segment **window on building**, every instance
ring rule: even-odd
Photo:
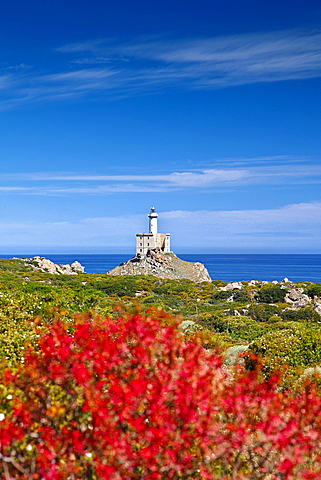
[[[140,252],[142,252],[142,249],[140,249]]]

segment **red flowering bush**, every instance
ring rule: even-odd
[[[284,480],[321,478],[320,447],[321,434],[320,398],[310,389],[296,396],[290,392],[279,392],[277,378],[267,383],[260,382],[256,372],[226,371],[218,354],[208,352],[199,344],[185,342],[176,325],[161,327],[166,315],[160,312],[157,319],[133,313],[116,320],[85,317],[78,317],[74,328],[57,321],[41,340],[39,351],[29,351],[24,364],[15,371],[3,370],[1,382],[2,390],[0,409],[0,476],[6,480],[108,479],[112,480],[209,479],[271,479]]]

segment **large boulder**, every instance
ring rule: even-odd
[[[302,288],[291,288],[287,293],[284,299],[286,303],[291,303],[293,307],[298,307],[305,306],[311,303],[311,298],[307,295],[303,293],[304,289]]]

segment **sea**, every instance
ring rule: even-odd
[[[212,280],[222,280],[226,282],[237,281],[261,280],[270,281],[280,281],[286,278],[293,282],[321,282],[321,254],[203,254],[181,254],[177,253],[177,256],[186,261],[203,263],[208,270]],[[104,274],[119,264],[128,260],[132,256],[129,254],[41,254],[40,257],[45,257],[57,264],[70,264],[77,260],[84,266],[86,273]],[[0,255],[0,258],[30,258],[38,253],[34,253],[34,255],[24,254]]]

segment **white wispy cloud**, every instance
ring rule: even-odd
[[[261,209],[217,211],[178,211],[164,212],[161,217],[166,226],[166,231],[173,232],[180,247],[192,247],[196,240],[199,246],[205,248],[242,248],[246,250],[252,248],[254,252],[259,248],[289,251],[315,249],[316,253],[321,247],[321,202],[313,202],[288,205],[274,209]],[[184,237],[179,233],[184,231]]]
[[[253,83],[315,78],[321,76],[321,35],[319,31],[290,30],[279,32],[257,33],[188,40],[184,39],[145,38],[124,42],[107,39],[92,40],[63,46],[51,54],[63,56],[69,60],[68,70],[62,60],[62,69],[52,72],[41,73],[34,68],[0,71],[0,91],[2,95],[1,107],[8,108],[25,102],[93,95],[125,96],[162,91],[172,87],[189,89],[220,88]]]
[[[116,175],[84,174],[57,172],[44,172],[12,174],[0,174],[0,194],[63,195],[81,194],[96,195],[104,195],[125,192],[160,192],[181,191],[195,189],[206,189],[206,191],[217,188],[239,187],[247,185],[273,185],[316,184],[321,183],[321,165],[304,161],[301,165],[294,160],[294,163],[274,164],[273,158],[269,157],[271,164],[266,166],[260,165],[260,159],[257,159],[257,165],[245,165],[242,159],[238,162],[242,165],[235,169],[234,163],[238,163],[236,159],[229,168],[212,168],[195,170],[172,172],[160,175]]]
[[[197,87],[238,85],[239,84],[303,78],[312,78],[320,75],[321,65],[321,34],[317,32],[296,31],[290,31],[263,33],[258,33],[203,39],[166,41],[162,40],[146,41],[117,46],[113,51],[109,45],[105,49],[101,46],[105,53],[117,53],[131,59],[140,58],[147,60],[160,62],[167,67],[162,73],[168,72],[172,78],[176,74],[182,79],[189,81]],[[148,72],[157,72],[156,68]]]
[[[90,40],[82,42],[77,42],[63,46],[60,47],[56,49],[58,51],[68,53],[81,53],[88,52],[92,53],[94,52],[99,53],[103,44],[105,44],[105,39],[97,39],[95,40]]]
[[[32,193],[34,189],[32,188],[34,187],[29,187],[11,186],[0,186],[0,193],[25,193],[30,192]]]
[[[294,228],[295,231],[301,231],[310,228],[316,232],[320,232],[321,224],[321,202],[305,203],[293,204],[273,209],[258,209],[211,211],[206,210],[198,211],[191,211],[177,210],[162,213],[162,218],[170,224],[180,221],[180,222],[193,225],[196,229],[201,228],[213,230],[218,226],[226,232],[232,233],[237,231],[239,233],[247,233],[249,225],[251,225],[251,231],[273,231],[288,227]]]
[[[190,249],[195,251],[199,248],[208,251],[239,251],[240,249],[249,253],[259,251],[276,251],[289,253],[297,251],[320,251],[321,245],[321,202],[285,205],[284,207],[273,209],[257,209],[218,211],[209,210],[193,211],[177,211],[159,212],[159,227],[161,231],[170,232],[172,240],[172,247],[177,253],[182,249]],[[132,246],[134,253],[135,233],[141,231],[145,231],[147,227],[147,219],[146,215],[133,214],[117,216],[85,218],[79,221],[57,222],[27,222],[13,223],[0,221],[0,247],[14,244],[23,247],[31,247],[37,244],[44,248],[71,245],[75,247],[109,246],[128,247]]]

